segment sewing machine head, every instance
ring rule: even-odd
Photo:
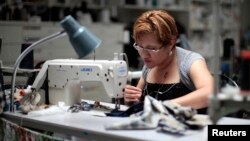
[[[66,105],[71,105],[75,103],[80,102],[80,98],[79,94],[80,94],[81,85],[88,81],[100,81],[103,85],[107,94],[110,98],[114,98],[116,100],[123,98],[123,91],[127,81],[128,70],[126,62],[122,60],[85,60],[63,59],[57,60],[52,60],[45,62],[36,79],[33,84],[32,88],[38,89],[42,86],[41,82],[45,81],[46,72],[48,72],[49,99],[50,104],[58,104],[59,101],[65,102]],[[120,103],[116,103],[116,108],[117,106]]]

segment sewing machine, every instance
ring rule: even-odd
[[[90,81],[98,81],[102,82],[106,92],[110,98],[115,98],[115,104],[116,108],[120,108],[120,99],[123,98],[123,89],[127,82],[128,69],[126,61],[116,59],[112,60],[87,60],[65,59],[58,59],[54,60],[50,60],[45,62],[42,67],[33,84],[32,88],[37,90],[40,89],[48,73],[49,104],[58,104],[61,100],[64,104],[69,106],[78,102],[80,102],[80,91],[81,87],[85,82]]]

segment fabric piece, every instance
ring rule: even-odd
[[[16,124],[5,119],[1,118],[0,123],[0,139],[4,141],[63,141],[63,139],[56,137],[55,137],[38,132],[25,128]]]
[[[114,110],[110,107],[102,104],[98,101],[95,101],[94,104],[91,104],[85,101],[81,101],[80,103],[74,104],[68,108],[68,111],[74,113],[82,111],[98,110],[100,111],[111,112],[109,111]]]
[[[108,130],[142,130],[155,129],[159,132],[161,132],[165,133],[165,132],[177,134],[184,134],[187,129],[195,129],[195,130],[203,128],[206,125],[200,121],[199,120],[199,119],[194,118],[194,116],[197,112],[196,110],[190,107],[184,107],[174,103],[167,101],[162,102],[157,100],[150,96],[146,96],[144,102],[143,111],[133,114],[130,117],[132,118],[128,121],[124,122],[119,122],[106,125],[105,128]]]
[[[115,123],[111,125],[107,125],[106,128],[106,129],[117,130],[121,129],[124,130],[128,130],[137,129],[135,130],[142,129],[152,129],[157,127],[158,121],[160,117],[159,114],[152,109],[151,103],[149,99],[145,99],[144,104],[143,110],[144,109],[143,113],[140,117],[136,117],[134,118],[130,121],[123,123]]]

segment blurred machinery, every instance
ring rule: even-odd
[[[218,75],[214,75],[215,81],[215,88],[214,93],[209,99],[209,115],[210,119],[213,124],[216,124],[218,120],[222,117],[237,111],[242,110],[249,110],[250,106],[250,55],[250,51],[246,50],[241,52],[240,57],[242,61],[241,62],[240,83],[240,87],[238,87],[237,83],[235,86],[231,86],[227,85],[226,86],[221,88],[217,86],[220,84],[220,80]],[[214,19],[213,17],[214,23],[213,33],[214,43],[214,52],[215,58],[214,62],[215,66],[215,72],[218,72],[221,64],[220,59],[220,52],[217,47],[220,47],[220,29],[221,29],[220,25],[219,10],[220,2],[216,0],[212,0],[213,7],[213,13]]]

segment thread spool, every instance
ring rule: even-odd
[[[103,11],[102,9],[101,16],[101,21],[104,23],[110,23],[110,11],[108,9],[104,9]]]

